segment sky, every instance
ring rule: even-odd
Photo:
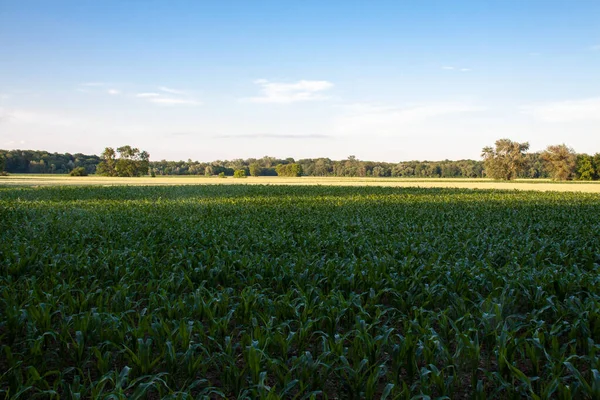
[[[342,159],[354,154],[359,160],[396,161],[480,158],[481,149],[501,138],[529,142],[533,151],[564,142],[579,152],[600,153],[600,0],[467,0],[319,1],[85,0],[0,0],[0,148],[98,154],[105,148],[128,144],[150,152],[151,159],[208,161],[262,156]]]

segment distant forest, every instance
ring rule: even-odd
[[[202,175],[209,176],[218,175],[233,176],[236,171],[243,170],[246,176],[306,176],[359,177],[405,177],[434,178],[474,178],[489,177],[504,179],[500,176],[493,176],[489,158],[481,160],[406,161],[395,163],[368,161],[360,160],[353,156],[343,160],[332,160],[328,158],[304,159],[266,157],[203,162],[190,160],[184,161],[148,161],[147,175]],[[103,173],[103,166],[97,167],[106,159],[100,156],[28,150],[0,150],[0,170],[9,173],[67,174],[77,168],[83,168],[87,174]],[[520,148],[522,155],[519,166],[514,171],[512,178],[556,178],[556,171],[546,152],[525,153],[526,148]],[[572,162],[568,163],[568,172],[565,179],[577,179],[594,180],[600,178],[600,153],[593,156],[571,152]],[[483,150],[494,150],[489,147]],[[491,154],[497,159],[497,154]]]

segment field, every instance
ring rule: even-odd
[[[599,399],[600,390],[600,194],[588,193],[471,189],[277,185],[55,186],[42,187],[0,186],[0,398],[109,399],[171,398],[284,399],[462,399]],[[578,188],[579,184],[528,184]],[[97,178],[83,178],[98,184]]]
[[[234,184],[255,185],[280,185],[341,186],[370,186],[395,187],[450,188],[475,189],[494,189],[547,191],[600,193],[600,182],[580,181],[561,182],[539,179],[524,179],[508,182],[496,181],[488,179],[435,178],[385,178],[309,177],[291,178],[283,177],[250,177],[243,179],[209,177],[199,176],[171,176],[135,178],[116,178],[96,176],[80,177],[72,177],[65,175],[53,175],[15,174],[7,177],[0,177],[0,186],[55,186],[59,185],[80,186],[117,186],[121,185],[136,186],[191,185],[230,185]]]

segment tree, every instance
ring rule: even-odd
[[[88,174],[85,168],[83,167],[76,167],[71,171],[69,175],[72,176],[87,176]]]
[[[4,156],[0,155],[0,175],[3,175],[5,173],[4,171],[6,163]]]
[[[100,162],[97,167],[96,172],[98,175],[107,176],[115,176],[117,175],[115,167],[116,165],[116,154],[114,149],[108,146],[100,155],[103,161]]]
[[[600,153],[596,153],[593,157],[593,164],[595,173],[594,175],[594,179],[596,180],[600,179]]]
[[[114,148],[107,147],[101,155],[103,161],[98,164],[97,170],[97,174],[105,176],[134,177],[142,176],[148,174],[150,163],[149,159],[150,155],[145,151],[141,151],[128,145],[117,148],[120,157],[117,160]]]
[[[582,180],[591,180],[595,179],[596,172],[594,166],[593,158],[587,154],[581,154],[577,156],[577,179]]]
[[[262,168],[259,163],[254,162],[256,163],[252,163],[249,165],[249,169],[250,175],[255,177],[260,176],[262,172]]]
[[[375,177],[381,177],[385,176],[385,171],[383,167],[379,166],[375,166],[372,170],[372,176]]]
[[[533,153],[527,153],[525,156],[525,161],[524,166],[522,170],[519,174],[519,178],[545,178],[549,177],[547,169],[544,160],[543,160],[540,152]]]
[[[546,150],[541,155],[546,164],[546,167],[554,180],[565,180],[572,179],[575,174],[577,165],[577,156],[574,150],[563,144],[559,145],[554,145],[548,146]]]
[[[236,178],[247,178],[246,173],[244,169],[238,169],[240,170],[235,170],[234,173],[233,177]]]
[[[516,178],[518,173],[521,172],[525,164],[525,153],[529,148],[529,142],[522,143],[514,142],[508,139],[500,139],[495,142],[495,148],[489,146],[482,149],[482,157],[484,160],[484,166],[486,175],[494,179],[510,180]]]
[[[295,177],[300,177],[302,174],[302,168],[299,164],[295,163],[292,163],[288,164],[280,164],[275,167],[278,176]]]

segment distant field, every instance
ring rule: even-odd
[[[0,399],[87,399],[435,399],[599,399],[600,390],[600,194],[574,193],[375,187],[232,185],[182,186],[88,186],[0,187]],[[231,179],[165,178],[133,180],[14,177],[6,181],[104,183],[166,183],[242,182]],[[376,184],[382,180],[285,179],[289,182]],[[484,182],[442,181],[433,184],[489,184]],[[250,183],[281,182],[271,178],[243,181]],[[546,185],[553,188],[580,188],[576,185]],[[411,184],[407,181],[388,180],[390,184]],[[541,186],[515,183],[517,187]]]
[[[94,176],[82,177],[72,177],[64,175],[33,175],[22,174],[5,177],[0,177],[0,185],[35,186],[70,185],[140,185],[144,186],[213,184],[218,185],[243,184],[248,185],[257,184],[280,185],[316,185],[339,186],[362,186],[446,188],[481,189],[509,189],[547,191],[600,193],[600,182],[571,182],[561,183],[548,180],[520,180],[509,182],[503,182],[486,179],[459,179],[407,178],[359,178],[313,177],[290,178],[280,177],[250,177],[243,179],[196,176],[170,176],[134,178],[115,178]]]

